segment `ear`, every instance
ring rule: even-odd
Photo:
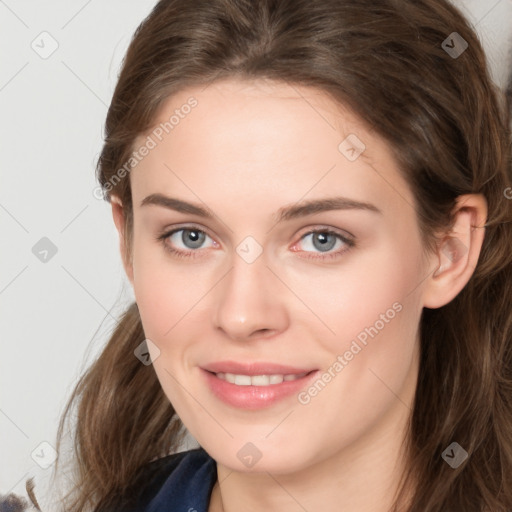
[[[110,201],[112,208],[113,219],[119,235],[120,245],[120,251],[123,264],[127,276],[133,287],[133,266],[130,258],[128,258],[129,249],[129,244],[126,237],[125,224],[125,212],[120,199],[116,196],[111,196]]]
[[[436,252],[433,257],[434,272],[428,277],[424,290],[424,307],[436,309],[445,305],[455,298],[465,286],[471,277],[476,267],[484,239],[485,229],[485,224],[487,217],[487,203],[484,196],[480,194],[469,194],[458,197],[454,211],[454,224],[450,232],[446,233],[441,239]]]

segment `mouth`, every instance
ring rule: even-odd
[[[289,366],[285,371],[282,366],[279,374],[274,366],[265,372],[261,370],[261,364],[259,371],[254,365],[250,368],[246,367],[246,371],[214,371],[210,369],[201,368],[201,372],[209,389],[216,398],[220,399],[223,403],[239,409],[245,409],[252,410],[266,408],[278,402],[293,398],[319,374],[319,370],[315,369],[311,370],[297,369],[290,370]]]

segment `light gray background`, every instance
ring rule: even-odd
[[[80,373],[106,342],[115,322],[133,296],[122,267],[118,249],[118,240],[108,203],[94,197],[95,182],[94,167],[101,148],[103,124],[123,56],[134,30],[155,4],[155,0],[74,0],[46,1],[0,0],[0,43],[2,48],[0,70],[0,111],[1,171],[0,204],[1,239],[0,307],[1,315],[0,397],[0,495],[12,492],[25,495],[24,481],[34,475],[39,497],[53,469],[38,466],[51,458],[51,449],[44,442],[54,445],[57,423],[65,403]],[[461,0],[456,3],[462,7],[476,27],[487,50],[495,81],[503,86],[507,78],[512,20],[512,0]],[[57,253],[46,262],[40,261],[32,251],[33,246],[45,236],[57,247]],[[50,56],[42,59],[53,45],[59,46]]]

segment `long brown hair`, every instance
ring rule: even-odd
[[[424,309],[421,321],[421,356],[419,376],[407,447],[411,461],[395,506],[404,502],[405,490],[415,481],[408,512],[475,511],[503,512],[512,510],[512,311],[510,301],[512,286],[512,214],[510,109],[506,107],[505,96],[491,80],[481,43],[463,15],[445,0],[161,0],[136,31],[127,52],[107,116],[104,143],[96,171],[108,202],[114,194],[123,201],[126,219],[126,253],[130,255],[133,212],[129,176],[119,172],[130,159],[136,137],[150,129],[164,100],[190,85],[208,84],[220,78],[263,78],[318,88],[355,112],[389,143],[401,170],[415,196],[418,220],[426,248],[435,249],[435,234],[449,229],[457,195],[482,192],[489,203],[485,238],[479,262],[469,283],[453,301],[437,310]],[[162,390],[152,367],[142,364],[133,354],[145,336],[136,304],[128,309],[101,354],[78,382],[59,425],[58,440],[60,447],[65,419],[77,404],[74,446],[75,483],[66,500],[65,511],[76,512],[109,506],[122,496],[129,497],[142,467],[151,460],[177,450],[184,427]],[[469,453],[468,461],[453,470],[440,455],[454,441]]]

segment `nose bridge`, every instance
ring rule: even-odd
[[[231,269],[220,284],[216,302],[213,321],[216,327],[220,328],[230,337],[236,339],[243,339],[258,334],[280,331],[285,328],[288,320],[287,312],[283,295],[282,285],[279,281],[267,267],[268,261],[263,252],[255,256],[255,248],[251,246],[251,240],[240,243],[233,257]]]

